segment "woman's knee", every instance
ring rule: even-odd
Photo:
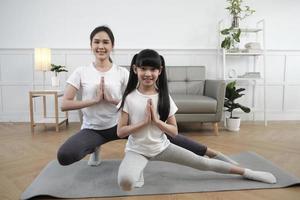
[[[60,164],[64,166],[69,165],[75,162],[70,152],[66,151],[62,148],[60,148],[57,153],[57,159],[59,163]]]

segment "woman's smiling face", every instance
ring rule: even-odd
[[[103,60],[109,59],[111,53],[113,48],[112,42],[109,37],[107,33],[104,31],[103,31],[96,33],[92,40],[91,45],[92,52],[93,52],[96,58],[96,59]]]

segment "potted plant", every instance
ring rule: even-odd
[[[59,85],[59,81],[58,74],[61,72],[68,72],[68,71],[65,66],[59,65],[51,64],[51,68],[50,70],[54,72],[54,76],[51,78],[52,86],[54,87],[58,87]]]
[[[226,36],[225,37],[221,44],[221,47],[227,49],[227,50],[232,49],[232,51],[238,51],[237,45],[240,41],[239,37],[240,39],[241,30],[239,27],[239,21],[249,16],[255,12],[256,11],[252,9],[251,10],[249,6],[242,6],[243,0],[227,0],[228,4],[230,4],[226,8],[229,12],[232,17],[232,22],[230,27],[225,29],[221,30],[221,34]]]
[[[235,102],[236,100],[237,99],[245,95],[240,92],[245,91],[245,88],[236,88],[236,81],[231,81],[233,82],[229,82],[226,86],[225,98],[224,105],[227,109],[224,111],[228,111],[230,113],[230,117],[228,118],[226,118],[226,126],[228,130],[233,131],[239,131],[240,123],[240,118],[238,117],[234,117],[233,115],[233,111],[236,109],[240,109],[246,113],[248,113],[252,110],[251,109],[247,107]]]
[[[238,28],[239,26],[239,20],[241,20],[249,16],[255,12],[256,11],[252,9],[251,10],[249,6],[242,6],[243,0],[227,0],[228,4],[230,4],[226,8],[229,12],[232,17],[232,22],[231,26],[235,28]]]

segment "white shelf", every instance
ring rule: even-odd
[[[250,33],[256,33],[264,30],[261,28],[240,28],[241,30],[241,32]]]
[[[265,80],[262,78],[241,78],[235,77],[237,78],[228,78],[225,80],[243,80],[247,81],[256,80],[254,81],[259,80]]]
[[[225,55],[234,56],[260,56],[264,54],[262,53],[251,53],[237,52],[236,53],[230,52],[225,52]]]
[[[223,77],[224,80],[231,81],[237,80],[238,81],[248,81],[253,87],[252,98],[251,96],[252,101],[251,106],[248,105],[248,107],[251,107],[251,113],[253,113],[253,120],[255,120],[255,111],[258,111],[252,106],[257,104],[255,104],[255,90],[257,84],[263,84],[263,92],[264,104],[263,108],[264,116],[264,122],[267,126],[266,105],[266,80],[265,76],[266,72],[265,46],[265,20],[260,20],[256,25],[256,27],[252,28],[240,28],[241,32],[248,33],[253,33],[257,35],[255,41],[248,41],[241,33],[240,40],[246,42],[258,42],[262,45],[261,49],[256,50],[252,49],[250,50],[253,52],[249,52],[245,49],[241,49],[238,51],[233,51],[231,52],[222,48],[220,52],[222,56],[222,62],[220,69],[222,69]],[[243,60],[243,57],[253,57],[253,67],[248,68],[246,72],[261,72],[264,77],[244,77],[246,78],[238,77],[233,77],[229,78],[228,74],[228,70],[227,61],[230,57],[235,57],[234,56],[241,57],[237,59]],[[221,35],[220,31],[224,29],[223,21],[219,21],[219,46],[224,37]],[[258,59],[262,59],[261,66],[261,71],[256,71],[258,63],[257,62]],[[239,30],[237,28],[233,30]]]

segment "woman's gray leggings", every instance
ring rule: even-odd
[[[212,171],[220,173],[229,173],[231,168],[233,165],[226,162],[221,161],[213,159],[202,157],[197,155],[192,152],[180,147],[173,144],[170,144],[164,151],[154,157],[148,158],[142,155],[135,152],[130,151],[126,152],[125,156],[120,165],[118,175],[118,183],[120,187],[124,190],[131,190],[139,179],[144,169],[149,161],[163,161],[175,163],[182,165],[191,167],[199,170],[208,171]]]
[[[62,165],[69,165],[80,160],[86,156],[86,155],[94,152],[96,147],[98,147],[108,142],[121,139],[117,135],[117,126],[104,130],[83,129],[78,132],[65,141],[63,145],[58,149],[57,156],[58,162]],[[183,135],[178,134],[177,136],[173,138],[168,135],[167,136],[171,143],[175,144],[191,151],[198,155],[202,156],[206,153],[207,147],[204,145],[188,138]],[[126,140],[127,138],[121,138]]]

